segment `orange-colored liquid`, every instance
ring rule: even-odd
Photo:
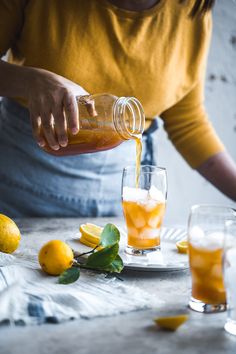
[[[45,150],[51,154],[58,156],[62,156],[80,154],[93,152],[97,152],[107,150],[115,147],[119,145],[124,141],[118,133],[113,130],[108,128],[106,130],[103,126],[103,129],[81,129],[77,135],[68,134],[69,136],[69,142],[66,147],[62,147],[57,151],[53,150],[48,146],[44,147]]]
[[[140,135],[135,138],[136,148],[136,163],[135,180],[135,185],[137,189],[139,185],[140,171],[141,162],[142,148],[142,136]]]
[[[222,259],[223,251],[221,248],[213,250],[202,248],[196,248],[190,242],[189,247],[189,251],[190,267],[192,275],[192,297],[207,304],[222,304],[226,303],[226,296],[223,279],[222,264]]]
[[[160,228],[162,224],[163,219],[165,210],[165,203],[160,203],[154,200],[150,200],[145,202],[141,202],[123,201],[123,209],[127,227],[128,235],[128,245],[134,248],[141,249],[148,249],[156,247],[160,245]]]

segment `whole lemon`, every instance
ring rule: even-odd
[[[3,252],[8,253],[12,253],[18,248],[21,237],[20,231],[19,229],[13,220],[6,216],[2,214],[0,214],[0,251]]]
[[[51,275],[59,275],[72,266],[74,257],[72,249],[64,242],[60,240],[52,240],[48,242],[40,249],[38,257],[39,263],[42,269],[47,273]]]

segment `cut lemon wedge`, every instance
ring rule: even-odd
[[[186,240],[180,240],[182,241],[178,241],[176,244],[176,248],[177,247],[179,253],[187,253],[188,249],[188,241]]]
[[[103,228],[94,224],[88,223],[84,224],[81,224],[80,227],[80,231],[83,238],[86,239],[89,243],[97,245],[100,241],[100,237],[103,230]]]
[[[161,317],[154,319],[154,321],[159,327],[174,331],[185,322],[189,319],[189,316],[186,314],[182,314],[184,315],[179,315],[167,317]]]

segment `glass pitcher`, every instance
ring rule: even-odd
[[[123,142],[130,139],[137,139],[143,133],[145,122],[145,117],[141,103],[135,97],[117,97],[113,95],[104,93],[104,94],[87,95],[83,96],[77,96],[78,109],[79,113],[79,131],[75,136],[68,132],[68,145],[56,151],[52,149],[47,145],[42,148],[49,153],[58,156],[72,155],[102,151],[114,148]]]

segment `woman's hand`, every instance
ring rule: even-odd
[[[33,134],[38,144],[42,147],[48,144],[54,151],[66,146],[68,143],[67,129],[73,134],[77,134],[79,130],[79,125],[78,108],[76,100],[76,95],[84,95],[88,94],[82,87],[63,77],[48,71],[41,69],[31,68],[27,68],[26,91],[26,96],[28,103],[28,108],[30,112]]]

